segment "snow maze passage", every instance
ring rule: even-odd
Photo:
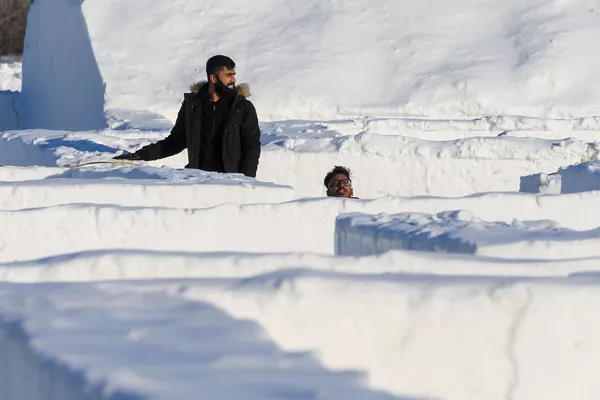
[[[597,399],[600,388],[600,323],[596,322],[600,309],[600,95],[600,58],[594,58],[600,19],[588,2],[496,1],[434,1],[427,4],[402,0],[327,2],[233,1],[226,12],[217,0],[150,3],[146,0],[37,0],[30,10],[22,75],[13,61],[0,71],[0,400],[162,400],[207,398],[217,400],[466,400]],[[262,150],[257,178],[185,169],[186,151],[160,161],[94,165],[168,136],[183,93],[191,82],[202,78],[205,58],[220,51],[236,58],[240,81],[250,81],[259,113]],[[336,164],[351,168],[356,199],[326,198],[323,177]],[[225,32],[202,22],[218,19]]]
[[[35,399],[98,399],[193,398],[196,391],[208,391],[218,398],[310,398],[320,392],[327,398],[384,399],[471,398],[559,398],[572,395],[574,387],[582,388],[578,398],[593,398],[597,327],[592,322],[600,294],[594,273],[598,270],[597,235],[588,234],[600,227],[599,214],[588,212],[600,203],[600,191],[560,195],[518,193],[519,176],[531,173],[520,157],[501,159],[516,178],[499,183],[481,167],[491,160],[469,159],[483,184],[466,197],[418,196],[396,196],[406,190],[401,179],[387,178],[376,187],[357,176],[354,181],[360,200],[329,199],[306,178],[283,166],[271,182],[176,168],[177,158],[168,162],[173,167],[96,165],[68,170],[61,165],[92,160],[115,151],[123,141],[114,132],[73,134],[43,131],[13,132],[3,134],[4,157],[15,157],[13,165],[0,168],[1,222],[0,241],[1,319],[2,379],[10,383],[3,395]],[[375,224],[360,238],[339,223],[381,215],[376,221],[400,214],[418,215],[421,226],[461,238],[468,228],[472,243],[495,243],[494,235],[504,237],[510,245],[483,254],[444,255],[444,246],[425,247],[429,252],[397,251],[382,253],[364,239],[382,235]],[[309,171],[317,158],[325,166],[332,154],[342,154],[344,159],[369,166],[378,155],[307,151],[298,153]],[[595,145],[573,141],[575,149],[549,150],[571,162],[588,156]],[[537,240],[528,233],[551,235],[559,229],[564,247],[547,242],[522,248],[518,245]],[[465,178],[459,175],[428,188],[433,193],[456,189]],[[480,146],[514,146],[510,139],[476,139]],[[356,239],[335,255],[340,232]],[[538,156],[553,147],[544,141],[536,141]],[[436,142],[419,142],[420,147],[430,146],[435,159]],[[490,185],[506,185],[497,192],[484,193]],[[405,155],[387,161],[387,171]],[[492,237],[487,241],[477,233],[483,228]],[[269,144],[265,144],[265,164],[269,163]],[[519,236],[511,235],[510,226],[519,228]],[[547,376],[561,376],[540,386]],[[503,223],[509,231],[494,230]],[[561,366],[547,361],[561,358]],[[23,385],[24,376],[35,385]],[[517,221],[540,221],[533,225]]]

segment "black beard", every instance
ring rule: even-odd
[[[219,97],[226,99],[231,99],[235,97],[237,93],[237,91],[234,85],[234,88],[232,89],[223,84],[218,78],[215,84],[215,90]]]

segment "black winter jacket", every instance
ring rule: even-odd
[[[248,85],[243,83],[237,86],[237,94],[233,101],[224,126],[222,149],[222,159],[225,173],[240,173],[252,177],[256,176],[261,149],[260,132],[256,110],[251,102],[247,98],[250,94]],[[176,154],[187,148],[189,164],[185,167],[199,169],[200,162],[199,157],[200,152],[202,109],[203,101],[209,101],[200,94],[205,94],[207,82],[201,82],[191,87],[192,92],[184,94],[184,101],[178,115],[176,123],[168,137],[156,143],[148,145],[137,151],[141,158],[148,161],[168,157]]]

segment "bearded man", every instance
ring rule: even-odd
[[[248,99],[250,92],[247,84],[236,85],[235,63],[230,57],[217,55],[210,58],[205,65],[208,80],[192,85],[190,93],[186,93],[175,124],[168,137],[156,143],[148,145],[132,153],[126,153],[113,158],[120,160],[138,160],[149,161],[172,156],[188,148],[188,163],[185,167],[223,173],[240,173],[252,177],[256,176],[261,149],[259,124],[256,111],[253,105]]]

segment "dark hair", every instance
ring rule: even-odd
[[[341,166],[336,166],[330,171],[329,171],[325,177],[324,182],[325,187],[329,189],[329,184],[333,177],[338,174],[342,174],[346,176],[350,181],[351,177],[351,172],[349,168]]]
[[[222,55],[216,55],[210,58],[209,58],[206,64],[206,69],[207,77],[210,77],[211,73],[216,75],[224,68],[231,69],[235,69],[235,62],[230,58],[226,56]]]

